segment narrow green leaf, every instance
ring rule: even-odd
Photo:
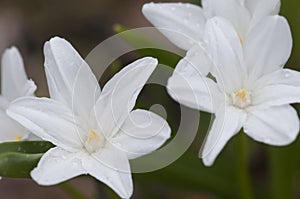
[[[4,177],[19,178],[26,178],[30,177],[30,172],[37,164],[40,158],[42,157],[43,153],[35,154],[27,154],[11,152],[7,152],[5,153],[1,153],[0,156],[0,176]]]
[[[44,153],[48,150],[54,146],[49,142],[43,141],[19,141],[17,142],[9,142],[1,143],[0,146],[0,154],[6,152],[28,153],[30,154],[39,153]]]
[[[37,164],[42,155],[53,146],[50,142],[40,141],[25,141],[21,142],[8,142],[0,144],[0,176],[4,177],[21,178],[25,178],[30,177],[30,172]]]

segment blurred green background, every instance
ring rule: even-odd
[[[167,198],[184,199],[239,198],[240,184],[238,147],[240,141],[245,138],[249,145],[248,152],[250,174],[255,198],[273,198],[277,199],[300,198],[300,139],[286,147],[272,147],[254,142],[249,138],[239,135],[230,141],[211,168],[205,168],[198,157],[198,153],[209,124],[210,115],[201,112],[200,127],[197,138],[187,152],[178,160],[164,169],[149,173],[133,175],[135,188],[133,198],[154,198],[163,199]],[[63,37],[70,41],[80,53],[84,57],[97,45],[107,38],[115,34],[113,28],[115,24],[121,24],[128,28],[146,27],[151,26],[141,14],[141,8],[143,4],[150,1],[142,0],[88,0],[84,1],[74,0],[44,0],[8,1],[0,0],[0,52],[13,45],[17,46],[22,53],[28,74],[38,85],[37,96],[47,96],[48,92],[43,69],[43,54],[42,49],[45,41],[56,35]],[[39,187],[31,179],[15,179],[3,178],[0,182],[0,198],[16,199],[57,198],[67,199],[72,198],[68,193],[68,186]],[[177,129],[180,117],[179,105],[170,98],[163,87],[147,85],[141,94],[137,103],[138,107],[148,108],[155,104],[162,104],[167,112],[167,119],[175,133]],[[293,33],[294,43],[293,53],[286,67],[300,70],[300,0],[282,0],[281,14],[288,19]],[[173,67],[180,57],[166,52],[161,52],[154,49],[146,49],[123,56],[106,71],[105,76],[100,80],[101,86],[117,69],[142,56],[149,55],[156,56],[162,62]],[[103,184],[86,176],[74,179],[70,183],[89,198],[115,198],[116,196]],[[188,1],[200,5],[198,0]]]

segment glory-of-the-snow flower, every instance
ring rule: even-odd
[[[28,138],[29,132],[26,128],[21,125],[16,121],[12,119],[6,114],[6,110],[10,103],[14,100],[20,97],[29,96],[33,96],[36,89],[36,86],[32,80],[28,79],[25,70],[23,60],[20,53],[16,47],[12,47],[9,49],[5,50],[2,56],[1,67],[1,84],[0,107],[0,121],[1,127],[0,138],[0,142],[19,141]]]
[[[203,34],[205,25],[208,19],[217,16],[228,19],[234,26],[241,41],[245,42],[248,33],[260,20],[267,16],[276,15],[279,13],[280,7],[280,0],[206,0],[202,0],[202,7],[188,3],[148,3],[144,5],[142,10],[145,17],[167,37],[172,42],[181,49],[188,50],[192,48],[194,44],[203,42]]]
[[[290,55],[292,47],[292,39],[289,26],[285,18],[278,16],[268,16],[257,24],[248,35],[248,39],[242,44],[234,27],[228,20],[218,17],[213,18],[208,21],[204,32],[205,49],[215,67],[207,74],[201,72],[205,63],[201,63],[201,58],[197,62],[193,61],[198,54],[188,55],[180,61],[168,83],[168,91],[175,100],[192,108],[207,111],[215,114],[215,119],[206,139],[201,155],[205,165],[212,165],[215,159],[229,140],[243,128],[244,132],[255,140],[261,142],[273,145],[287,145],[294,141],[299,131],[299,120],[296,112],[290,103],[300,103],[300,72],[283,68]]]
[[[66,40],[56,37],[45,43],[44,49],[45,59],[45,70],[51,98],[28,97],[19,99],[12,103],[7,112],[13,118],[42,138],[53,143],[57,146],[47,151],[31,174],[32,178],[40,185],[53,185],[82,174],[89,174],[108,185],[123,198],[128,198],[132,195],[133,187],[129,159],[133,159],[149,153],[160,147],[170,137],[170,129],[166,121],[159,116],[149,111],[140,109],[132,110],[139,93],[157,65],[157,60],[150,57],[140,59],[125,67],[108,82],[101,91],[97,81],[89,66]]]

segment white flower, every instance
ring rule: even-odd
[[[17,100],[8,108],[8,114],[40,137],[51,142],[57,146],[47,152],[41,159],[37,167],[31,173],[32,178],[41,185],[53,185],[82,174],[89,174],[108,185],[123,198],[129,198],[132,194],[133,188],[130,167],[128,159],[136,158],[149,153],[160,147],[170,137],[170,129],[166,121],[154,113],[144,110],[132,110],[135,104],[136,98],[157,64],[157,60],[149,57],[138,60],[124,68],[111,79],[101,91],[97,81],[87,64],[66,40],[55,37],[45,44],[44,50],[45,58],[45,69],[51,98],[36,98],[30,97]]]
[[[27,96],[32,96],[36,90],[36,86],[32,80],[29,80],[26,74],[22,58],[17,48],[13,47],[6,50],[2,56],[1,71],[1,84],[0,107],[0,124],[1,128],[0,133],[0,142],[14,141],[18,141],[28,137],[29,131],[17,122],[9,117],[6,113],[6,110],[10,102],[20,97]]]
[[[174,73],[167,83],[168,91],[174,99],[189,107],[214,113],[215,117],[201,154],[205,165],[212,165],[215,159],[230,138],[243,128],[245,133],[257,141],[273,145],[286,145],[295,140],[299,130],[299,120],[296,111],[288,104],[300,102],[300,72],[283,68],[291,53],[292,41],[289,25],[283,17],[275,16],[270,16],[265,18],[250,31],[245,42],[242,47],[239,37],[231,23],[226,19],[217,17],[210,19],[207,23],[203,39],[206,43],[206,49],[213,63],[216,67],[210,71],[215,78],[201,74],[201,65],[206,64],[198,60],[198,65],[194,65],[196,56],[187,55],[177,66]]]
[[[251,30],[253,26],[266,16],[279,14],[280,0],[202,0],[203,9],[199,6],[187,3],[149,3],[144,5],[142,10],[145,17],[167,37],[172,42],[180,48],[187,50],[191,49],[195,43],[202,42],[204,29],[207,20],[215,16],[223,17],[229,20],[235,27],[241,42],[245,42],[247,33]]]

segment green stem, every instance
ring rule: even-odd
[[[293,188],[294,187],[293,180],[295,176],[296,167],[295,159],[293,155],[293,151],[290,150],[293,148],[283,148],[269,147],[269,158],[270,178],[270,182],[271,194],[270,198],[274,199],[291,198],[292,198]]]
[[[240,137],[240,138],[237,143],[237,170],[237,176],[238,184],[237,184],[239,192],[239,197],[237,198],[246,199],[254,199],[253,195],[250,177],[249,174],[249,166],[248,147],[247,137],[242,131]]]
[[[84,195],[70,184],[67,182],[62,183],[60,184],[61,188],[73,198],[76,199],[87,199],[89,198]]]

